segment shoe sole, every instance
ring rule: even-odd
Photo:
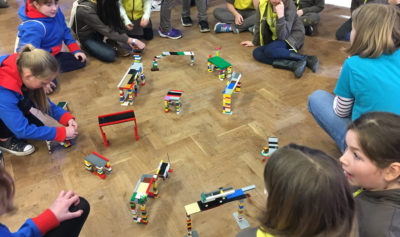
[[[181,22],[184,27],[189,27],[193,25],[193,23],[184,24],[186,23],[184,23],[182,18],[181,17]]]
[[[172,37],[167,35],[163,33],[159,30],[158,31],[158,32],[160,36],[160,37],[164,38],[177,39],[181,38],[183,36],[181,35],[176,37]]]
[[[30,150],[23,152],[18,152],[4,148],[5,147],[0,147],[0,149],[7,152],[17,156],[26,156],[32,154],[35,150],[36,149],[32,146],[33,148]]]
[[[210,32],[210,31],[209,27],[208,29],[201,29],[200,27],[200,31],[201,33]]]
[[[220,33],[216,31],[216,30],[218,23],[216,23],[213,30],[214,30],[215,33]]]

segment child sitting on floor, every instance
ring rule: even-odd
[[[139,40],[130,37],[125,33],[122,32],[124,28],[120,14],[120,8],[117,1],[113,0],[99,0],[95,1],[89,0],[78,0],[74,4],[71,14],[70,24],[72,29],[75,33],[77,38],[81,44],[83,48],[89,52],[93,56],[104,62],[114,62],[116,55],[121,56],[129,56],[131,51],[125,48],[127,48],[134,50],[134,48],[145,49],[145,44]],[[105,37],[107,37],[107,43],[103,42]]]
[[[80,197],[72,191],[61,191],[58,197],[51,206],[40,215],[34,218],[27,219],[17,232],[11,233],[7,227],[0,223],[0,236],[5,237],[19,236],[30,237],[39,237],[43,236],[48,237],[78,237],[83,226],[90,211],[89,203],[83,198]],[[14,209],[13,202],[15,191],[14,182],[12,178],[1,165],[0,167],[0,216]]]
[[[334,91],[335,95],[323,90],[318,90],[309,95],[308,108],[316,121],[335,141],[343,153],[346,146],[344,142],[348,124],[356,119],[363,114],[372,111],[381,111],[395,113],[400,115],[400,49],[400,9],[394,5],[376,4],[367,4],[362,6],[353,12],[353,28],[350,41],[351,45],[347,52],[352,56],[345,60],[345,61]]]
[[[267,201],[265,213],[262,219],[261,225],[257,228],[252,228],[241,232],[235,237],[272,237],[276,236],[283,237],[320,237],[324,236],[335,237],[346,237],[355,236],[356,229],[355,218],[355,204],[348,183],[338,162],[334,159],[322,152],[318,150],[311,149],[307,147],[291,144],[275,151],[268,160],[264,172],[265,189],[267,196]]]
[[[73,116],[50,101],[45,94],[43,88],[51,82],[58,75],[59,65],[55,57],[45,50],[39,49],[35,49],[32,45],[27,44],[17,53],[0,57],[0,149],[11,153],[18,156],[28,155],[34,152],[35,148],[31,145],[27,144],[23,139],[53,140],[62,142],[66,140],[75,138],[78,133],[78,126]],[[43,126],[42,122],[29,111],[33,106],[43,112],[48,114],[64,126],[56,127],[51,127]]]
[[[294,72],[296,79],[302,76],[306,66],[310,68],[313,72],[317,71],[319,64],[318,58],[315,56],[300,55],[298,52],[303,46],[305,39],[305,33],[303,23],[299,20],[296,12],[296,8],[292,0],[260,0],[259,7],[257,8],[255,30],[253,41],[244,41],[240,44],[248,47],[259,46],[253,52],[253,57],[258,61],[271,65],[276,68],[286,69]]]
[[[58,0],[28,0],[24,6],[20,8],[19,15],[22,21],[18,29],[18,36],[19,40],[18,44],[17,51],[23,46],[27,44],[32,44],[34,47],[46,50],[56,57],[57,60],[60,65],[60,72],[67,72],[79,69],[86,65],[86,56],[80,49],[73,38],[65,22],[65,18],[58,5]],[[63,42],[65,43],[71,53],[61,52]],[[45,88],[47,93],[52,92],[53,88],[49,87]],[[57,83],[55,80],[51,86],[55,87]]]
[[[400,192],[400,116],[391,113],[381,112],[373,112],[364,114],[350,125],[346,137],[346,142],[347,146],[346,150],[340,159],[349,183],[353,186],[361,188],[354,193],[357,210],[358,223],[360,236],[365,237],[385,237],[400,236]]]

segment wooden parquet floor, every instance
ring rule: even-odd
[[[260,153],[269,136],[278,136],[280,147],[293,142],[321,149],[333,156],[339,157],[339,152],[334,143],[316,124],[307,109],[307,96],[317,89],[333,90],[346,55],[342,50],[348,44],[334,40],[335,29],[346,20],[339,15],[348,15],[350,10],[328,5],[321,15],[322,20],[317,37],[307,37],[302,53],[319,56],[320,70],[314,74],[308,69],[300,80],[295,80],[292,72],[281,70],[256,62],[252,57],[252,49],[239,46],[240,41],[253,39],[249,32],[237,35],[229,34],[200,33],[197,26],[197,8],[192,8],[193,27],[185,28],[180,25],[180,7],[178,3],[173,10],[173,26],[182,30],[184,37],[179,40],[162,39],[157,36],[148,43],[143,57],[146,85],[139,88],[139,94],[132,107],[120,107],[117,84],[132,62],[131,58],[120,58],[112,64],[103,63],[91,57],[87,66],[82,70],[63,74],[58,77],[59,89],[50,97],[54,102],[67,101],[79,125],[79,136],[71,148],[58,150],[49,156],[44,141],[32,141],[38,150],[28,157],[15,157],[5,153],[6,168],[14,177],[16,184],[15,204],[19,208],[17,212],[1,216],[0,221],[14,231],[29,217],[35,216],[49,206],[61,190],[73,189],[91,203],[91,212],[81,233],[82,237],[97,236],[183,236],[186,232],[185,205],[199,200],[201,192],[208,192],[220,187],[232,186],[237,189],[254,183],[258,188],[250,192],[252,197],[245,201],[245,215],[250,224],[255,226],[265,204],[263,181],[263,167]],[[135,186],[141,175],[154,173],[160,161],[169,159],[174,171],[167,180],[159,183],[160,198],[148,202],[149,225],[136,225],[131,219],[129,201]],[[192,216],[193,228],[202,236],[233,236],[240,230],[231,214],[237,210],[237,203],[232,203]],[[243,73],[241,92],[232,96],[233,115],[222,115],[222,91],[226,82],[219,81],[217,74],[207,72],[207,58],[217,46],[223,46],[219,55],[231,63],[234,71]],[[23,0],[10,0],[10,9],[0,9],[0,54],[12,53],[19,20],[17,11]],[[135,141],[132,122],[104,127],[111,146],[105,149],[98,126],[97,116],[134,108],[138,123],[139,141]],[[93,150],[110,159],[114,172],[103,181],[85,170],[83,160]],[[183,90],[182,114],[164,113],[163,99],[169,89]],[[163,58],[159,61],[160,72],[151,72],[152,58],[164,51],[195,51],[195,66],[190,66],[189,56],[171,56]],[[209,2],[209,21],[211,28],[216,22],[212,14],[214,7],[224,6],[223,0]],[[68,18],[72,0],[61,1],[61,9]],[[159,13],[152,14],[153,26],[159,26]]]

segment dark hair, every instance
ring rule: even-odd
[[[265,166],[264,175],[265,186],[268,193],[268,197],[265,214],[260,229],[273,235],[284,236],[310,237],[313,236],[336,236],[341,237],[350,236],[354,227],[355,205],[349,185],[337,160],[334,159],[321,151],[294,144],[290,144],[273,153]]]
[[[53,2],[53,0],[28,0],[31,2],[29,3],[36,2],[40,5],[42,5]],[[54,0],[55,4],[58,4],[59,0]]]
[[[118,0],[97,0],[97,13],[99,17],[103,23],[111,28],[115,31],[120,32],[124,29],[124,25],[121,18],[120,13],[118,2]]]
[[[400,162],[400,116],[392,113],[384,112],[372,112],[364,114],[350,124],[348,129],[356,133],[361,148],[364,154],[380,168],[385,168],[394,162]]]
[[[15,191],[14,181],[13,180],[9,173],[5,170],[3,166],[0,165],[0,208],[1,210],[5,210],[6,212],[12,210],[13,208],[10,204],[10,200],[13,199]]]

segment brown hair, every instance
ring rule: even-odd
[[[52,3],[54,1],[52,0],[29,0],[32,5],[32,2],[35,2],[39,4],[39,5],[43,5],[48,3]],[[59,0],[54,0],[55,4],[58,4]]]
[[[387,167],[394,162],[400,162],[400,116],[392,113],[384,112],[372,112],[364,114],[350,124],[348,129],[353,131],[357,136],[361,148],[364,154],[380,168],[382,169]]]
[[[30,44],[28,44],[20,49],[16,62],[18,70],[22,77],[22,69],[25,68],[30,69],[32,75],[40,80],[44,80],[55,74],[59,73],[59,66],[57,60],[50,53],[46,51],[41,49],[37,49]],[[29,96],[32,101],[38,109],[45,113],[47,113],[49,109],[49,103],[47,97],[44,92],[43,87],[38,89],[29,91]]]
[[[352,15],[352,21],[355,31],[355,36],[350,48],[347,49],[347,53],[354,55],[358,55],[365,58],[376,58],[384,54],[393,54],[400,46],[400,10],[395,5],[377,4],[366,4],[356,9]]]
[[[13,209],[13,206],[10,206],[11,200],[13,199],[15,191],[14,182],[12,178],[9,174],[4,168],[5,167],[0,166],[0,210],[3,211],[3,210],[7,212]]]
[[[264,174],[265,187],[268,193],[268,197],[265,214],[260,229],[275,236],[296,236],[301,237],[324,236],[335,236],[342,237],[354,235],[355,205],[349,185],[338,162],[334,159],[321,151],[294,144],[291,144],[276,151],[269,159],[265,167]]]

